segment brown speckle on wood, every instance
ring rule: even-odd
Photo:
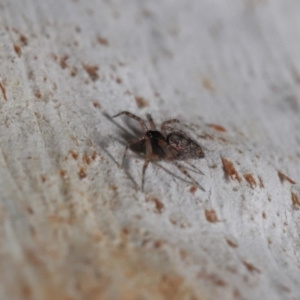
[[[25,46],[28,44],[28,40],[27,37],[22,34],[20,34],[20,38],[19,36],[20,40],[20,41],[24,47]]]
[[[20,46],[16,44],[14,44],[14,50],[19,57],[21,56],[22,52]]]
[[[294,208],[299,209],[300,207],[300,201],[297,194],[296,194],[292,192],[291,195],[292,203]]]
[[[149,104],[143,97],[137,96],[136,95],[135,100],[136,102],[138,107],[141,108],[147,107]]]
[[[4,87],[0,81],[0,88],[2,92],[4,100],[7,101],[6,92],[5,88]]]
[[[261,273],[260,269],[259,269],[252,264],[245,261],[243,261],[243,263],[247,269],[248,271],[253,272]]]
[[[59,171],[60,176],[63,177],[66,175],[66,171],[62,169]]]
[[[122,79],[119,77],[116,78],[116,83],[121,84],[122,83]]]
[[[73,66],[71,69],[70,74],[72,77],[75,77],[77,73],[77,68]]]
[[[33,209],[32,209],[29,205],[26,209],[29,214],[33,215],[34,213]]]
[[[193,194],[196,192],[197,188],[196,186],[191,186],[190,188],[190,192]]]
[[[248,173],[246,174],[243,175],[243,176],[247,182],[248,182],[252,189],[256,187],[257,184],[252,174]]]
[[[259,182],[259,186],[260,188],[264,188],[264,184],[263,179],[259,176],[258,175]]]
[[[218,286],[223,286],[223,287],[227,285],[227,283],[221,278],[217,275],[215,274],[211,274],[207,273],[204,271],[201,272],[197,274],[197,278],[201,278],[205,280],[209,281]]]
[[[224,132],[226,132],[226,130],[223,126],[215,124],[207,124],[208,126],[217,131]]]
[[[87,164],[88,166],[91,162],[91,158],[86,154],[84,154],[82,158],[83,162]]]
[[[98,36],[97,39],[98,43],[105,46],[108,46],[109,44],[108,40],[105,38]]]
[[[98,101],[94,101],[93,104],[94,107],[97,108],[101,108],[101,106],[99,102]]]
[[[85,172],[85,171],[83,167],[81,167],[78,173],[80,179],[82,179],[88,176],[87,175]]]
[[[77,161],[78,155],[78,153],[77,153],[72,150],[69,151],[69,152],[75,161],[76,159]]]
[[[231,247],[233,248],[237,248],[238,246],[236,243],[229,239],[226,239],[227,244]]]
[[[46,181],[46,177],[44,175],[40,175],[41,181],[44,183]]]
[[[213,209],[209,210],[206,209],[205,211],[205,215],[207,220],[208,221],[212,223],[219,222],[216,212]]]
[[[92,159],[95,160],[97,155],[97,152],[95,151],[94,150],[91,156]]]
[[[290,178],[284,174],[282,172],[278,171],[278,175],[280,179],[282,182],[286,180],[287,181],[292,184],[295,184],[295,181],[294,181]]]
[[[215,88],[211,81],[207,78],[206,77],[202,78],[202,83],[203,87],[211,92],[214,92],[215,90]]]
[[[96,81],[99,78],[98,71],[99,68],[97,66],[93,65],[89,65],[83,64],[83,66],[85,70],[88,74],[92,81]]]
[[[68,64],[67,66],[67,62],[66,62],[69,57],[68,55],[65,55],[61,57],[59,63],[62,69],[63,69],[67,68]]]
[[[155,204],[155,208],[157,213],[161,213],[164,207],[164,205],[160,200],[155,197],[150,197],[145,200],[148,202],[153,202]]]
[[[223,166],[223,168],[226,173],[231,179],[236,180],[240,182],[241,182],[241,179],[234,166],[232,162],[225,158],[221,158]]]
[[[36,94],[34,94],[36,98],[40,99],[42,96],[39,90],[34,93]]]

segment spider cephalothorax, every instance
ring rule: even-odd
[[[169,125],[173,123],[180,123],[178,119],[173,119],[163,122],[161,126],[161,131],[156,130],[156,127],[150,114],[147,114],[147,118],[150,124],[150,131],[147,127],[144,121],[139,117],[127,111],[123,111],[112,117],[116,117],[123,114],[138,121],[144,131],[144,135],[132,141],[127,144],[124,153],[121,166],[123,166],[124,159],[126,155],[128,148],[134,144],[138,143],[142,143],[142,151],[145,155],[145,161],[142,173],[142,191],[143,189],[145,172],[149,162],[161,159],[172,161],[180,171],[188,177],[195,185],[199,186],[199,184],[194,180],[183,166],[176,161],[179,160],[183,160],[204,158],[204,153],[201,147],[184,132],[179,130],[171,130],[169,134],[166,129],[170,129]]]

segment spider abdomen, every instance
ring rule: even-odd
[[[168,133],[166,140],[169,145],[178,152],[176,158],[179,159],[183,160],[188,159],[195,159],[204,158],[204,153],[201,147],[194,141],[187,136],[179,132],[174,131],[169,134]]]

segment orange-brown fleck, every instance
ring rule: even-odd
[[[216,213],[215,210],[211,209],[212,210],[207,210],[206,208],[205,213],[205,214],[207,221],[214,223],[219,221]]]
[[[243,263],[248,270],[248,271],[253,272],[261,273],[260,269],[259,269],[252,264],[245,261],[243,261]]]
[[[99,102],[98,101],[94,101],[93,104],[94,107],[97,108],[101,108],[101,106]]]
[[[264,188],[264,184],[263,179],[259,176],[258,175],[259,183],[260,188]]]
[[[157,248],[161,248],[165,243],[166,245],[166,241],[164,240],[156,240],[154,243],[154,248],[159,249]]]
[[[93,151],[93,152],[91,156],[92,159],[95,160],[97,155],[96,151]]]
[[[226,239],[226,241],[230,247],[235,248],[239,247],[238,246],[236,243],[229,239]]]
[[[215,88],[211,81],[208,78],[204,77],[202,79],[202,83],[203,87],[211,92],[214,92],[215,90]]]
[[[92,81],[95,81],[99,78],[98,71],[99,68],[97,66],[93,65],[89,65],[83,64],[83,66],[85,70],[88,74],[90,77]]]
[[[22,34],[20,34],[20,41],[24,47],[25,46],[28,44],[28,40],[27,37]]]
[[[202,278],[213,283],[214,284],[218,286],[226,286],[227,284],[224,280],[217,275],[215,274],[211,274],[207,273],[204,271],[203,271],[197,274],[198,279],[199,278]]]
[[[60,176],[63,177],[65,176],[66,172],[65,170],[61,169],[59,172]]]
[[[57,61],[58,58],[56,54],[52,53],[51,56],[54,61]]]
[[[222,132],[226,132],[226,130],[223,126],[215,124],[207,124],[208,126],[215,130]]]
[[[59,62],[62,69],[63,69],[67,68],[68,64],[67,66],[67,62],[66,62],[69,57],[68,55],[65,55],[61,57]]]
[[[165,296],[165,299],[172,299],[179,291],[184,281],[183,278],[177,275],[169,274],[163,274],[162,277],[158,287],[158,291],[163,295]]]
[[[109,45],[109,43],[107,39],[99,36],[98,38],[97,36],[97,40],[99,44],[107,46]]]
[[[180,249],[179,252],[180,256],[182,260],[186,259],[187,255],[188,256],[187,252],[183,249]]]
[[[295,208],[299,209],[300,207],[300,201],[297,195],[298,194],[296,194],[292,192],[291,195],[292,203],[294,207]]]
[[[4,100],[7,101],[6,92],[5,88],[4,87],[0,81],[0,88],[2,92]]]
[[[121,84],[122,83],[122,79],[119,77],[116,78],[116,83]]]
[[[262,212],[262,216],[265,220],[266,218],[266,213],[264,212]]]
[[[278,171],[278,175],[281,181],[285,181],[285,180],[292,184],[293,184],[297,183],[290,178],[284,174],[282,172]]]
[[[22,294],[25,300],[26,299],[31,299],[32,295],[32,291],[30,287],[26,285],[25,284],[22,288]]]
[[[109,189],[113,191],[116,191],[117,190],[117,186],[113,184],[111,184],[110,186],[109,184]]]
[[[149,104],[144,98],[140,96],[136,96],[135,99],[136,102],[138,107],[141,108],[143,108],[149,106]]]
[[[91,162],[91,158],[86,154],[84,154],[82,158],[83,162],[87,164],[88,166]]]
[[[225,158],[221,158],[223,166],[224,171],[229,175],[231,179],[236,180],[239,182],[241,182],[241,179],[239,175],[234,167],[233,163],[227,159]]]
[[[147,202],[150,201],[154,203],[155,205],[156,212],[161,213],[164,207],[164,205],[160,200],[155,197],[150,197],[146,199]]]
[[[42,182],[44,183],[46,181],[46,177],[43,175],[40,176]]]
[[[285,285],[279,284],[278,283],[278,288],[283,291],[287,293],[290,293],[291,292],[290,288],[286,287]]]
[[[29,205],[26,209],[29,214],[33,215],[34,213],[33,209],[32,209]]]
[[[126,227],[125,226],[122,230],[122,232],[124,235],[128,235],[129,233],[129,229]]]
[[[19,57],[21,56],[22,52],[20,46],[16,44],[14,44],[14,50]]]
[[[250,185],[252,189],[256,187],[257,184],[255,179],[254,178],[252,174],[248,173],[246,174],[243,175],[243,176],[245,179]]]
[[[86,175],[84,168],[81,167],[78,173],[79,178],[82,179],[86,177],[87,177],[87,173]]]
[[[78,155],[78,154],[72,150],[69,151],[69,152],[75,161],[76,159],[77,161]]]
[[[71,69],[70,75],[73,77],[75,77],[77,73],[77,68],[73,66]]]
[[[40,99],[42,96],[40,92],[41,91],[36,91],[34,95],[35,95],[36,98]]]
[[[197,188],[196,186],[191,186],[190,188],[190,192],[193,194],[196,192]]]

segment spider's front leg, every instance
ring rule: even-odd
[[[148,131],[147,127],[144,121],[139,117],[127,111],[123,111],[111,117],[113,118],[117,117],[123,114],[127,115],[129,117],[138,121],[139,121],[139,122],[141,126],[144,131],[144,133]]]

